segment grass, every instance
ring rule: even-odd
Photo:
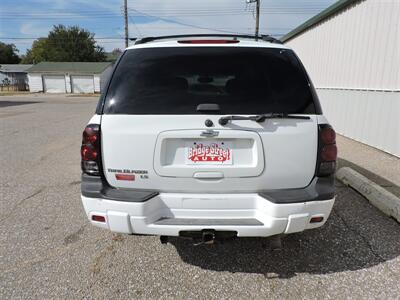
[[[87,94],[66,94],[66,97],[99,97],[100,95],[100,93],[91,93]]]
[[[25,95],[32,94],[28,91],[0,91],[0,96],[4,96],[21,95]]]
[[[38,93],[32,93],[28,91],[0,91],[0,97],[3,96],[23,95],[29,95],[40,94]],[[100,95],[100,93],[92,93],[88,94],[63,94],[67,97],[99,97]],[[41,94],[44,94],[49,95],[53,95],[51,94],[42,93]],[[54,94],[55,95],[61,95],[59,94]]]

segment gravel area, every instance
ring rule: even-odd
[[[187,240],[172,239],[168,245],[162,245],[157,237],[120,235],[91,226],[86,219],[80,200],[80,164],[79,152],[82,130],[94,111],[97,99],[93,97],[67,97],[60,95],[1,96],[0,104],[0,299],[19,298],[122,298],[179,298],[235,299],[250,298],[297,298],[317,299],[370,298],[389,299],[400,298],[400,225],[374,208],[362,197],[350,188],[337,184],[337,199],[331,218],[323,228],[287,236],[284,240],[284,249],[273,253],[264,239],[240,239],[222,244],[194,246]]]

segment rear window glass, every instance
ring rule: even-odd
[[[112,77],[105,99],[103,113],[108,114],[195,114],[199,113],[196,109],[199,104],[212,103],[219,105],[221,114],[259,114],[272,112],[314,114],[315,110],[313,95],[308,79],[299,61],[291,50],[266,48],[232,47],[173,47],[169,48],[155,48],[135,49],[126,51],[119,63]]]

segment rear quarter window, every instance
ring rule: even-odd
[[[167,48],[147,48],[126,50],[114,72],[104,99],[103,113],[108,114],[197,114],[196,108],[201,103],[214,103],[219,105],[221,109],[221,114],[259,114],[271,112],[313,114],[317,113],[318,108],[316,95],[300,62],[291,50],[270,48],[228,47],[171,47]]]

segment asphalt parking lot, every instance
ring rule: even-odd
[[[36,95],[0,97],[0,270],[0,299],[15,298],[250,298],[370,298],[391,299],[400,297],[400,225],[377,210],[353,190],[337,183],[337,201],[330,219],[323,228],[285,237],[283,251],[272,253],[263,239],[240,239],[228,243],[195,247],[189,241],[174,239],[167,245],[162,245],[157,237],[118,235],[89,225],[80,202],[80,161],[79,152],[82,130],[94,111],[98,99],[91,97],[75,97]]]

